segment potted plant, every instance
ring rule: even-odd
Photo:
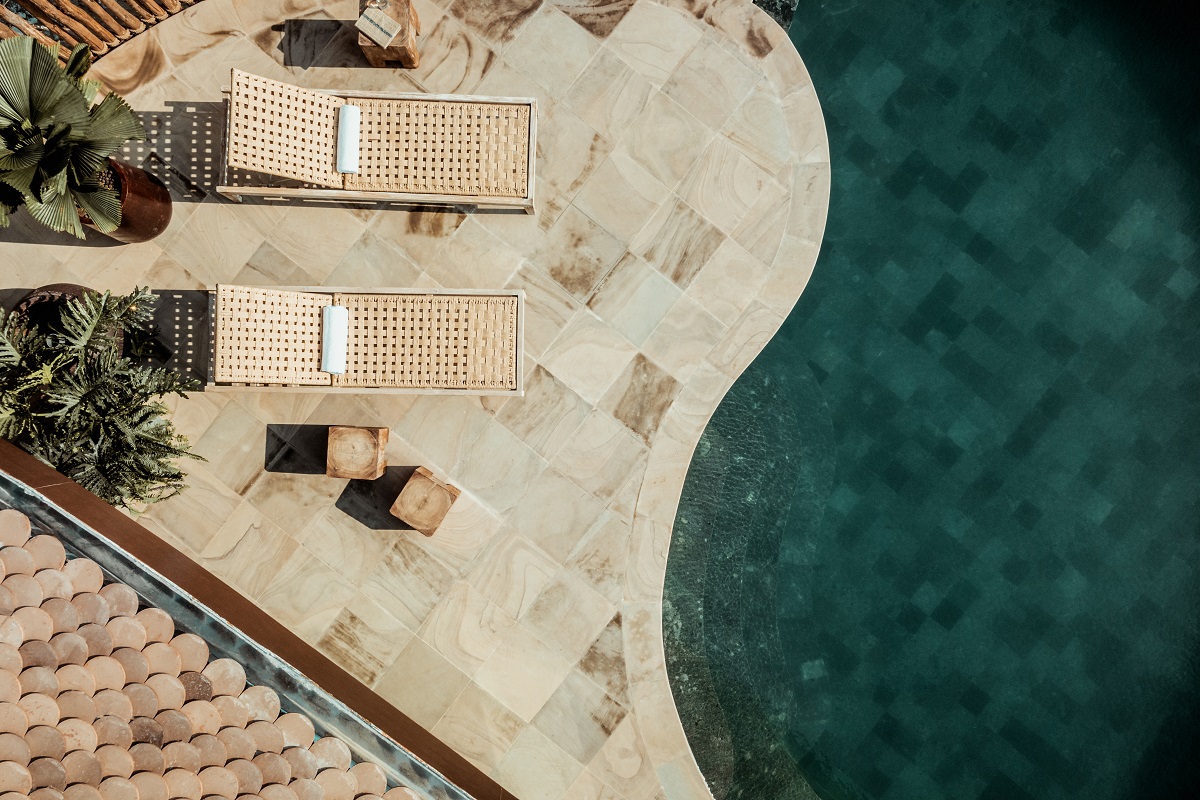
[[[38,290],[13,313],[0,312],[0,433],[114,506],[129,507],[160,501],[185,489],[184,476],[175,461],[181,457],[199,458],[189,452],[187,440],[175,431],[161,397],[199,388],[195,381],[183,379],[172,370],[138,364],[123,353],[125,338],[145,333],[156,298],[148,289],[137,289],[127,297],[89,291],[78,292],[60,285]]]
[[[65,65],[59,65],[56,51],[24,36],[0,40],[0,228],[8,227],[10,215],[24,205],[33,218],[53,229],[85,238],[84,223],[125,243],[144,241],[164,231],[171,218],[170,196],[162,182],[141,169],[115,161],[110,157],[129,140],[145,140],[144,127],[123,99],[112,93],[93,105],[100,83],[83,78],[91,66],[90,50],[82,44],[75,47]]]

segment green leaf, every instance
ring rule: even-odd
[[[86,137],[96,147],[110,147],[109,155],[130,140],[144,141],[146,136],[145,129],[140,120],[123,98],[115,94],[110,94],[91,110],[91,124]]]
[[[29,37],[19,36],[0,41],[0,116],[15,124],[30,116],[29,82],[34,40]]]
[[[42,202],[31,196],[26,197],[26,206],[31,216],[39,222],[57,231],[70,233],[81,240],[87,238],[71,193],[65,193]]]
[[[42,136],[40,130],[31,135],[24,137],[11,148],[5,147],[0,147],[0,175],[3,171],[35,166],[42,159],[44,148]]]
[[[56,174],[48,176],[43,182],[40,189],[41,202],[48,203],[59,197],[67,194],[67,171],[65,168]]]
[[[0,182],[19,192],[27,200],[33,196],[33,187],[37,174],[37,165],[31,165],[23,168],[0,172]]]
[[[91,67],[92,59],[90,48],[81,42],[75,46],[69,56],[64,67],[64,72],[67,77],[77,82],[82,80]]]
[[[56,52],[45,46],[36,46],[32,49],[28,91],[30,104],[29,116],[35,125],[43,127],[52,123],[86,128],[89,117],[88,104],[75,82],[66,77],[58,62]]]
[[[102,232],[107,233],[115,230],[120,226],[122,219],[122,212],[118,194],[115,190],[99,189],[95,191],[74,191],[74,198],[76,202],[90,218],[93,225]]]

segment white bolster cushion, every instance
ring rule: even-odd
[[[348,308],[331,305],[323,307],[322,322],[322,361],[321,370],[333,374],[342,374],[346,373],[348,344]]]
[[[359,174],[361,107],[347,104],[340,107],[338,124],[337,145],[337,172],[342,173]]]

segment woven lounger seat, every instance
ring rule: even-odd
[[[535,99],[359,92],[339,93],[315,91],[233,70],[231,82],[222,194],[237,199],[242,195],[327,200],[423,203],[533,209],[536,120]],[[343,104],[361,108],[358,149],[360,165],[357,175],[337,172],[338,116]],[[253,185],[248,179],[238,183],[239,170],[275,176],[297,182],[293,187]]]
[[[521,369],[523,293],[518,291],[474,292],[304,290],[218,285],[213,298],[211,387],[284,387],[292,389],[480,394],[522,394]],[[329,305],[346,307],[349,318],[345,374],[322,372],[322,311]]]

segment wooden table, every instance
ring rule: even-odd
[[[373,480],[382,476],[386,470],[385,450],[389,435],[389,428],[337,426],[331,426],[328,431],[327,476],[363,480]]]
[[[382,10],[401,24],[401,32],[392,45],[386,48],[379,46],[362,32],[358,33],[358,43],[370,65],[375,68],[385,68],[388,61],[398,61],[403,68],[416,68],[419,64],[420,58],[416,43],[416,37],[420,32],[420,20],[410,0],[390,0],[387,8]],[[367,6],[366,0],[359,0],[360,16]]]
[[[429,470],[423,467],[418,467],[400,493],[390,510],[391,514],[426,536],[433,536],[459,494],[460,490],[435,478]]]

